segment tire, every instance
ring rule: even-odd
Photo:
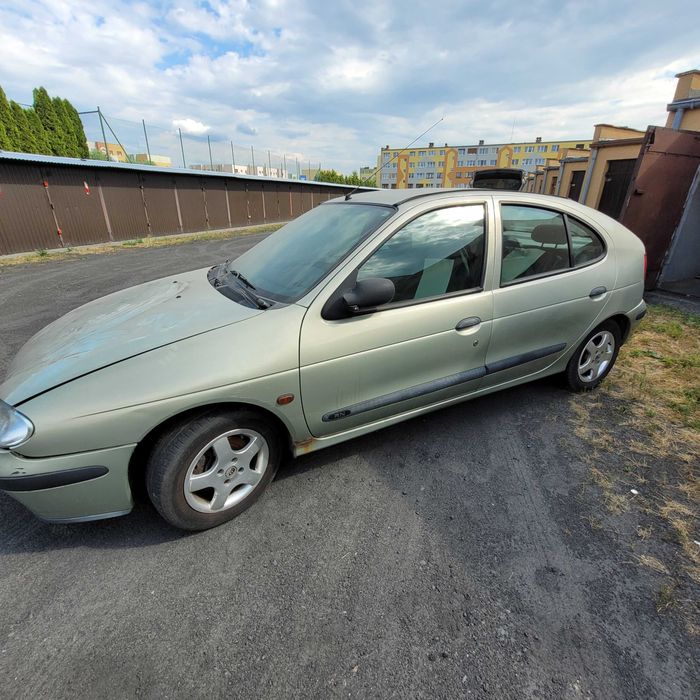
[[[609,373],[614,365],[618,355],[622,339],[621,330],[616,322],[608,320],[589,333],[579,346],[569,361],[565,373],[567,383],[570,389],[578,392],[594,390]]]
[[[280,436],[271,422],[254,411],[242,409],[238,410],[210,412],[175,424],[158,439],[151,452],[146,466],[146,486],[149,498],[160,515],[171,525],[184,530],[195,531],[209,529],[232,519],[251,506],[262,494],[274,477],[280,462],[282,453]]]

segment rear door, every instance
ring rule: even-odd
[[[494,285],[494,321],[486,365],[485,386],[493,386],[541,371],[553,363],[576,342],[603,312],[615,283],[614,249],[604,234],[594,229],[592,225],[558,207],[512,201],[502,199],[496,204],[497,232],[496,256],[498,260]]]

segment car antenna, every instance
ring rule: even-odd
[[[357,185],[354,189],[345,196],[345,201],[350,200],[352,195],[368,180],[372,178],[385,167],[392,163],[394,159],[396,159],[400,153],[406,150],[417,141],[428,133],[436,126],[443,121],[445,117],[442,117],[403,148],[396,152],[392,158],[385,163],[381,164],[371,175],[363,179],[361,185]]]

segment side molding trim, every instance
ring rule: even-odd
[[[561,343],[507,358],[481,367],[468,370],[383,395],[329,412],[322,416],[322,422],[330,422],[391,405],[475,380],[490,374],[512,368],[562,351],[567,347],[567,343]]]
[[[22,492],[40,490],[75,484],[101,477],[108,473],[108,468],[103,466],[89,466],[72,469],[62,470],[32,475],[22,474],[0,477],[0,490],[15,492]]]

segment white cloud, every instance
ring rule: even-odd
[[[211,128],[211,127],[199,121],[189,118],[182,119],[176,119],[172,121],[173,126],[182,130],[183,133],[198,136],[206,134]]]

